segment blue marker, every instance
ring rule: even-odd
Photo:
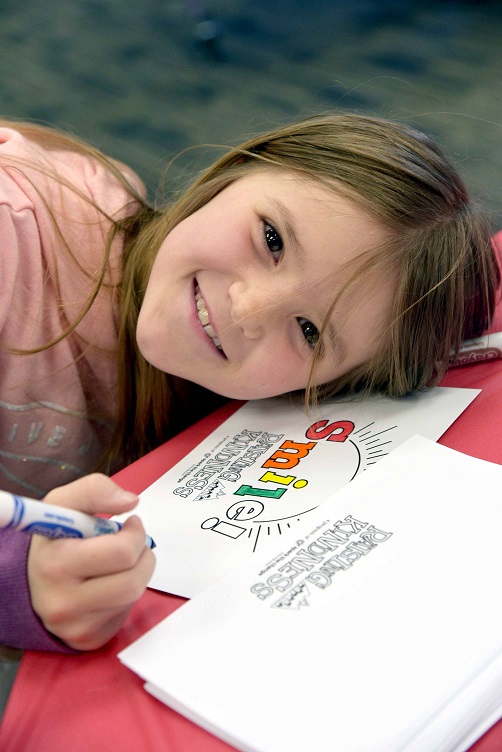
[[[0,492],[0,528],[16,530],[32,534],[37,534],[52,538],[88,538],[118,532],[122,527],[122,523],[89,515],[82,512],[54,505],[1,491]],[[146,545],[153,549],[156,545],[152,538],[146,535]]]

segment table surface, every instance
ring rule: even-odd
[[[22,660],[0,729],[0,749],[4,752],[66,752],[70,749],[74,752],[164,752],[222,752],[234,749],[192,723],[146,693],[139,678],[119,662],[117,653],[181,605],[184,599],[164,593],[148,590],[135,606],[120,633],[103,648],[92,653],[71,656],[27,651]],[[440,443],[479,458],[502,464],[502,359],[451,370],[442,385],[481,388],[482,392],[440,439]],[[230,403],[115,476],[121,484],[139,493],[182,458],[242,404]],[[502,748],[502,720],[472,747],[472,752],[493,752]]]

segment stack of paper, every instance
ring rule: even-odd
[[[146,688],[164,702],[241,750],[257,752],[302,752],[323,748],[345,752],[459,752],[467,749],[502,713],[502,607],[499,591],[502,568],[502,468],[447,449],[421,437],[413,437],[337,493],[284,536],[199,595],[121,653],[119,658],[147,682]]]

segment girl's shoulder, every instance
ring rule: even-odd
[[[13,124],[0,126],[0,202],[10,204],[14,210],[26,207],[26,199],[32,199],[31,203],[38,203],[42,196],[50,197],[45,203],[57,209],[58,204],[77,203],[82,212],[82,201],[92,204],[110,217],[123,214],[124,207],[144,197],[145,190],[141,180],[130,168],[104,156],[98,151],[63,134],[30,126],[20,126],[18,130]]]
[[[104,286],[78,332],[89,339],[89,330],[95,328],[94,339],[106,349],[113,338],[94,325],[96,317],[113,318],[111,289],[120,282],[122,245],[120,236],[115,237],[107,255],[109,233],[114,221],[135,213],[138,207],[137,189],[141,184],[130,170],[125,176],[123,169],[90,148],[57,137],[45,138],[45,131],[32,135],[20,129],[0,123],[0,236],[3,240],[0,255],[0,278],[2,282],[2,297],[0,301],[0,332],[7,334],[4,328],[12,319],[13,303],[19,300],[19,290],[30,290],[34,320],[41,300],[54,299],[69,321],[73,321],[92,292],[101,273]],[[20,340],[20,346],[27,347],[25,340]]]

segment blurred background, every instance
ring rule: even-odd
[[[246,137],[288,120],[332,109],[352,110],[393,118],[412,124],[434,135],[459,168],[476,196],[490,209],[495,227],[502,227],[502,2],[455,0],[110,0],[54,0],[48,4],[33,0],[0,0],[0,115],[33,120],[69,130],[135,168],[153,196],[167,166],[182,150],[203,144],[234,145]],[[198,147],[175,159],[168,172],[167,187],[176,187],[222,152]]]

